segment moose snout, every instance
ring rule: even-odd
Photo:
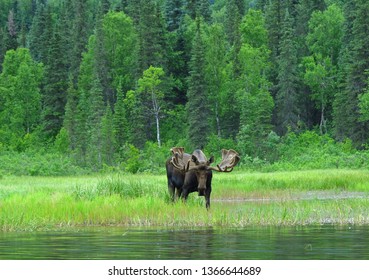
[[[200,196],[204,196],[205,194],[205,192],[206,186],[200,186],[199,184],[198,189],[198,195]]]

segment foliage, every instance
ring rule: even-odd
[[[327,134],[323,135],[322,136],[313,131],[308,131],[298,135],[292,132],[281,138],[277,146],[278,156],[277,162],[265,168],[268,170],[290,170],[313,169],[342,168],[367,168],[367,160],[369,156],[369,152],[359,152],[355,150],[351,141],[347,138],[345,142],[338,143]]]
[[[30,176],[61,176],[87,173],[87,170],[85,170],[76,165],[72,158],[67,155],[56,152],[52,153],[51,152],[35,151],[33,152],[29,151],[20,153],[18,152],[4,151],[0,153],[0,172],[5,175]]]
[[[132,172],[159,172],[171,146],[180,145],[189,150],[203,147],[207,152],[217,154],[221,148],[234,147],[240,154],[244,168],[261,169],[298,169],[318,167],[326,168],[335,166],[365,167],[369,135],[368,109],[369,41],[367,31],[368,2],[360,0],[243,1],[239,0],[199,1],[168,0],[162,1],[101,1],[17,1],[7,0],[0,3],[0,152],[31,156],[38,150],[48,158],[50,154],[63,154],[66,161],[90,171],[122,170]],[[302,149],[303,141],[314,139],[310,148]],[[44,171],[42,166],[35,173],[64,173],[60,171]],[[16,172],[14,167],[5,172]],[[343,149],[350,143],[349,151]]]
[[[15,144],[27,134],[32,133],[39,124],[41,115],[41,101],[40,88],[43,71],[42,64],[34,62],[28,49],[22,48],[15,50],[9,50],[6,54],[3,65],[3,70],[0,76],[0,91],[1,95],[0,116],[0,124],[1,130],[0,141],[7,144],[13,148],[18,149],[22,149],[22,147]]]

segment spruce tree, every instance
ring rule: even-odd
[[[15,18],[14,10],[10,10],[8,15],[6,39],[6,50],[10,50],[11,49],[15,50],[18,46],[17,37],[18,36],[17,33],[18,33],[17,26]]]
[[[138,71],[139,75],[151,66],[158,67],[167,68],[167,52],[166,31],[163,17],[159,5],[153,0],[142,1],[138,26],[139,50],[138,55]]]
[[[237,5],[236,0],[229,0],[231,1],[226,1],[226,15],[225,20],[226,20],[224,24],[226,33],[230,44],[231,46],[236,44],[237,45],[240,41],[240,37],[239,28],[241,21],[242,16],[238,6]]]
[[[128,124],[126,108],[125,103],[124,101],[125,97],[122,91],[120,89],[117,94],[117,100],[114,107],[113,124],[115,141],[114,142],[116,146],[116,148],[115,146],[116,151],[121,151],[119,150],[123,149],[124,145],[128,140]]]
[[[202,17],[206,22],[210,22],[211,18],[211,13],[210,4],[209,0],[186,0],[185,6],[186,12],[193,20],[197,17]]]
[[[188,80],[188,88],[187,95],[188,99],[187,106],[187,111],[189,130],[188,136],[193,147],[198,148],[203,148],[205,145],[210,132],[209,109],[209,100],[205,77],[205,49],[200,18],[196,18],[196,31],[191,54],[190,68]]]
[[[101,169],[103,162],[103,145],[102,122],[102,118],[105,112],[105,108],[103,94],[103,90],[100,82],[97,76],[97,73],[95,73],[92,86],[88,95],[89,96],[88,101],[90,105],[88,111],[86,124],[87,142],[87,156],[89,164],[96,170]]]
[[[277,112],[277,126],[279,133],[284,134],[289,130],[296,131],[299,129],[299,111],[298,102],[299,98],[298,85],[298,77],[297,66],[298,68],[297,53],[294,30],[293,27],[293,19],[289,12],[288,8],[285,12],[284,20],[282,26],[282,35],[279,47],[280,51],[278,59],[278,79],[276,100]]]
[[[184,10],[183,4],[184,6],[184,0],[167,0],[165,3],[165,18],[167,23],[167,27],[168,31],[172,32],[178,30],[182,21],[182,19],[184,14]]]
[[[364,0],[355,0],[346,4],[344,10],[347,22],[346,27],[346,37],[344,39],[345,46],[341,57],[346,59],[344,62],[350,61],[350,65],[342,64],[342,70],[346,72],[345,86],[337,93],[335,103],[335,122],[336,138],[341,139],[349,138],[352,139],[356,147],[362,147],[363,144],[366,143],[369,136],[369,121],[360,121],[360,113],[358,103],[358,97],[366,91],[368,85],[369,53],[369,24],[367,18],[369,11],[369,2]]]
[[[63,55],[62,43],[60,33],[59,27],[56,23],[54,26],[53,35],[48,43],[48,51],[46,59],[44,84],[43,91],[43,129],[47,138],[54,138],[59,132],[63,124],[63,120],[67,96],[68,80],[68,70],[66,64],[67,59]]]
[[[110,166],[114,164],[115,144],[114,130],[113,119],[113,114],[111,108],[111,106],[106,106],[104,115],[102,116],[101,123],[101,129],[102,141],[101,145],[102,157],[102,163]]]
[[[50,40],[51,36],[51,32],[48,32],[51,26],[52,26],[49,15],[44,4],[39,3],[34,16],[29,34],[29,47],[32,55],[35,60],[39,62],[45,62],[45,56],[46,52],[45,49],[44,44]],[[45,38],[45,41],[41,40]],[[47,34],[47,36],[44,35]]]
[[[82,59],[82,54],[86,49],[87,44],[89,36],[88,15],[88,0],[75,0],[74,3],[74,18],[72,19],[73,23],[73,34],[72,41],[71,60],[70,71],[73,76],[75,81],[77,80],[79,66]]]
[[[67,102],[65,108],[65,114],[64,119],[63,126],[66,130],[69,138],[70,147],[69,147],[73,152],[77,147],[77,119],[76,117],[78,113],[78,93],[74,86],[74,84],[72,78],[70,78],[68,87],[67,92]]]

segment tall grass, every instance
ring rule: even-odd
[[[144,226],[183,227],[213,226],[218,227],[242,227],[252,225],[297,225],[331,223],[338,224],[369,224],[368,206],[369,188],[369,171],[333,170],[316,171],[263,173],[250,173],[236,172],[229,174],[215,174],[213,180],[212,206],[209,212],[205,209],[203,197],[191,194],[187,203],[178,202],[172,203],[168,196],[165,176],[153,175],[124,175],[120,174],[90,177],[3,177],[0,181],[0,230],[42,230],[60,227],[125,225]],[[328,199],[322,199],[321,193],[337,194],[342,192],[359,193],[357,197],[333,196]],[[296,199],[295,193],[302,194],[311,193],[316,194],[306,199],[301,195]]]

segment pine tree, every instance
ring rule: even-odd
[[[102,163],[110,166],[114,164],[115,144],[114,130],[113,121],[113,116],[111,108],[111,106],[106,106],[105,112],[101,120],[101,127],[102,141],[101,145],[102,157]]]
[[[211,13],[210,4],[209,0],[186,0],[185,7],[187,13],[193,20],[197,17],[201,17],[207,22],[209,22],[211,18]]]
[[[139,50],[138,57],[138,73],[142,73],[151,66],[158,67],[167,68],[167,51],[166,32],[164,24],[164,20],[159,7],[155,1],[151,0],[147,1],[143,1],[138,25]]]
[[[6,50],[10,50],[11,49],[15,50],[18,46],[17,37],[18,36],[17,34],[18,32],[16,23],[15,19],[14,10],[10,10],[8,15],[7,28],[6,46]]]
[[[228,37],[229,42],[231,46],[236,44],[240,42],[240,37],[239,28],[241,21],[242,16],[238,6],[237,7],[236,0],[229,0],[231,1],[226,1],[226,16],[224,26],[225,24],[225,30]]]
[[[369,55],[369,24],[367,18],[369,11],[369,2],[362,0],[356,0],[345,5],[345,12],[347,21],[353,19],[347,26],[346,32],[348,32],[350,37],[350,42],[346,41],[348,52],[344,52],[349,58],[350,64],[347,69],[346,84],[344,89],[337,93],[335,104],[335,117],[336,135],[338,139],[344,139],[347,137],[351,139],[357,147],[361,147],[367,140],[369,136],[369,121],[360,122],[360,113],[358,103],[358,97],[365,92],[367,88],[369,63],[368,59]],[[344,122],[339,123],[343,117]]]
[[[33,18],[32,25],[29,34],[29,47],[33,57],[36,61],[41,62],[45,62],[46,53],[45,49],[44,44],[50,40],[51,36],[51,32],[49,32],[51,26],[53,26],[50,20],[51,18],[44,4],[39,3],[36,10],[35,15]]]
[[[124,102],[125,114],[126,114],[128,123],[127,128],[127,139],[128,139],[127,143],[132,145],[138,148],[143,148],[147,140],[149,140],[150,132],[147,128],[147,119],[145,116],[146,111],[142,103],[142,100],[137,92],[131,90],[127,92]]]
[[[278,85],[277,83],[278,90],[276,98],[277,113],[278,121],[277,119],[278,131],[282,134],[286,133],[288,130],[297,131],[299,128],[298,85],[297,66],[298,68],[297,54],[294,30],[293,27],[293,19],[288,10],[286,10],[282,28],[282,35],[280,43],[280,53],[278,59],[278,67],[279,71],[278,76]]]
[[[182,21],[182,20],[184,13],[183,7],[184,3],[183,4],[184,0],[167,0],[165,3],[165,16],[167,24],[167,28],[169,32],[172,32],[178,30]]]
[[[280,54],[280,42],[282,35],[282,24],[283,16],[281,0],[266,0],[265,13],[265,20],[266,28],[268,31],[268,49],[270,49],[271,53],[270,57],[271,67],[269,75],[269,79],[272,84],[271,90],[272,96],[276,99],[278,88],[277,89],[279,68],[278,65],[278,58]]]
[[[63,55],[62,42],[58,25],[54,25],[54,29],[52,38],[48,43],[48,51],[46,59],[45,72],[45,77],[43,91],[43,129],[47,138],[54,138],[59,132],[63,124],[63,119],[65,112],[65,108],[67,96],[68,80],[68,70],[65,64],[67,60]]]
[[[65,114],[64,119],[63,126],[66,130],[69,138],[70,147],[69,147],[73,152],[77,147],[77,119],[76,117],[78,113],[78,93],[76,89],[75,90],[73,80],[74,79],[70,78],[67,93],[67,102],[65,108]]]
[[[124,145],[128,140],[128,123],[125,103],[124,102],[125,97],[122,91],[120,90],[117,95],[117,100],[114,107],[113,123],[114,129],[114,134],[116,147],[115,147],[118,152],[122,149],[123,149]]]
[[[191,54],[190,69],[188,81],[188,90],[187,95],[188,99],[187,106],[187,111],[189,130],[189,139],[194,148],[202,148],[205,146],[210,130],[209,126],[210,122],[209,118],[210,114],[208,105],[209,104],[208,94],[205,77],[205,51],[202,31],[200,19],[197,17],[196,22],[197,27]]]
[[[105,109],[102,86],[95,72],[92,87],[88,95],[89,97],[88,101],[90,105],[89,110],[87,116],[86,127],[87,131],[87,155],[88,161],[92,166],[95,170],[99,170],[102,166],[103,162],[103,145],[102,122],[102,118],[105,112]]]
[[[88,15],[88,0],[75,0],[74,3],[74,17],[72,20],[74,24],[73,27],[72,49],[71,52],[71,60],[70,71],[73,76],[75,81],[77,80],[79,66],[82,59],[82,54],[86,49],[87,44],[89,36]]]
[[[90,104],[88,98],[87,93],[83,90],[78,93],[78,97],[77,112],[75,116],[76,122],[76,142],[75,157],[78,164],[83,166],[87,166],[87,150],[89,138],[89,134],[87,125],[87,121],[88,117]]]

